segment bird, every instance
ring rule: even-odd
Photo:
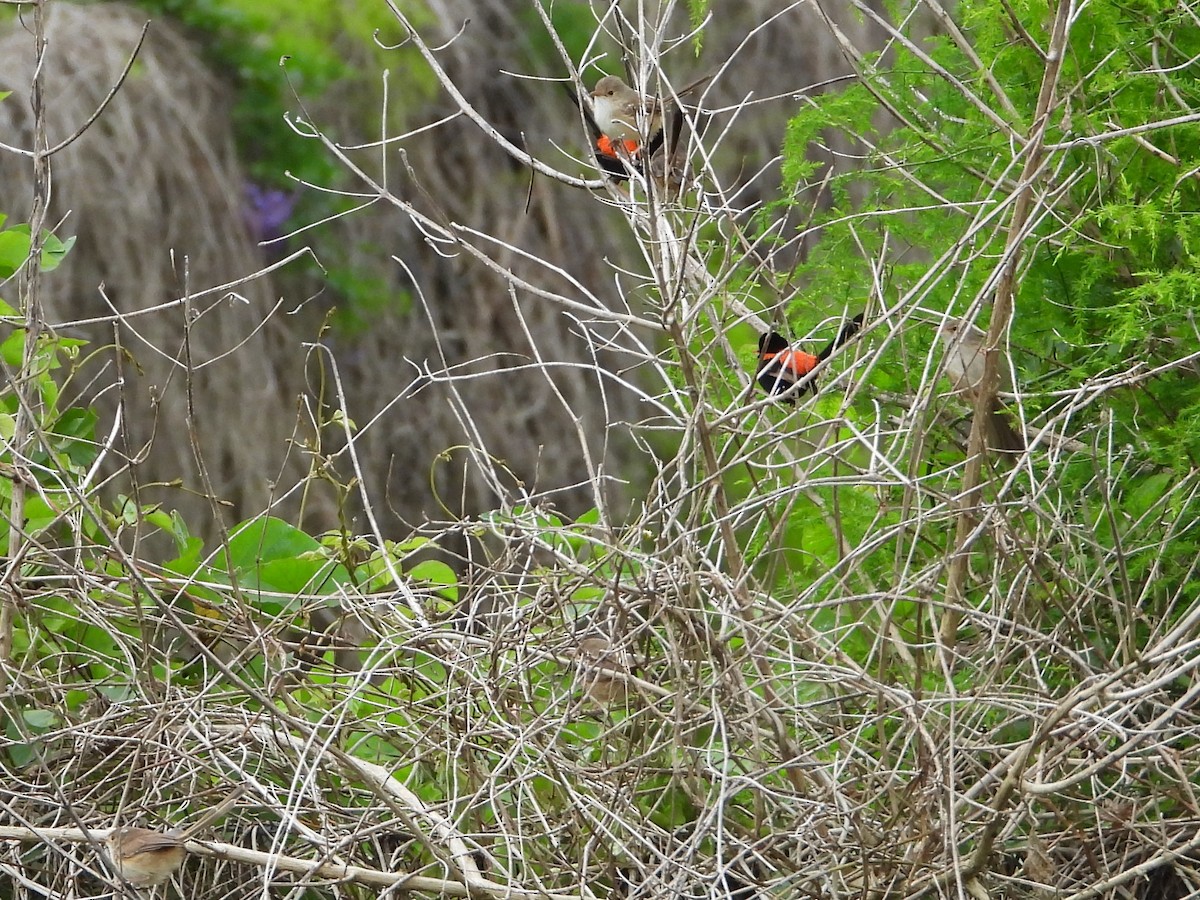
[[[972,324],[949,316],[939,325],[938,334],[946,348],[945,368],[955,393],[961,394],[973,403],[978,399],[978,392],[983,382],[985,363],[985,332]],[[994,394],[987,400],[987,417],[985,423],[985,440],[988,448],[998,453],[1021,453],[1026,447],[1024,438],[1014,426],[998,395]],[[1006,388],[1009,382],[1009,369],[1003,357],[999,362],[1000,386]]]
[[[114,830],[107,839],[107,846],[110,859],[121,877],[135,886],[144,887],[159,885],[168,880],[181,866],[185,858],[184,837],[178,831],[160,832],[141,828],[127,827]]]
[[[599,79],[591,93],[593,113],[598,129],[611,141],[620,141],[634,144],[635,148],[650,141],[662,128],[662,109],[659,101],[646,98],[630,87],[619,76],[607,75]]]
[[[627,652],[618,647],[614,647],[611,641],[604,637],[594,635],[581,638],[576,644],[575,659],[579,666],[585,695],[601,709],[627,705],[629,697],[629,686],[623,676],[630,675],[630,661]]]
[[[152,887],[166,882],[179,870],[186,856],[186,842],[215,819],[229,810],[245,790],[243,785],[185,831],[171,830],[166,832],[136,827],[113,828],[106,837],[106,847],[113,866],[122,878],[137,887]]]
[[[613,181],[629,180],[632,171],[646,176],[645,161],[659,153],[663,145],[664,136],[661,126],[651,134],[648,141],[643,141],[634,126],[632,130],[621,124],[614,124],[613,113],[618,112],[620,104],[614,101],[615,93],[621,88],[634,98],[640,96],[614,75],[600,78],[590,95],[590,103],[585,103],[571,90],[568,95],[580,109],[591,136],[593,153],[602,171]],[[678,123],[671,130],[677,135],[683,117],[677,114]],[[611,94],[607,83],[610,79],[616,83]],[[615,135],[624,134],[633,135],[628,137],[613,136],[606,132],[606,127]],[[606,125],[603,129],[598,121],[602,117]]]
[[[692,183],[687,164],[692,142],[683,138],[685,122],[696,140],[704,132],[710,117],[696,110],[686,117],[682,108],[672,103],[667,111],[659,100],[645,98],[617,76],[602,76],[588,95],[588,103],[569,89],[571,100],[580,108],[592,138],[592,150],[598,165],[611,181],[627,181],[634,172],[646,179],[660,197],[679,198]],[[686,96],[713,77],[707,74],[674,93],[675,97]]]
[[[810,389],[816,394],[816,378],[809,379],[799,391],[791,392],[793,387],[857,333],[864,321],[864,314],[858,314],[845,324],[835,339],[818,354],[814,355],[791,347],[790,342],[776,331],[769,331],[759,337],[758,346],[759,350],[756,380],[769,395],[785,395],[778,398],[781,402],[794,405],[797,395],[801,395]]]

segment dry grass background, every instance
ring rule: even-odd
[[[78,244],[55,279],[46,283],[45,302],[50,323],[107,320],[92,326],[63,324],[64,336],[89,338],[97,348],[114,343],[113,312],[136,313],[184,296],[184,258],[188,260],[193,293],[255,275],[264,261],[246,234],[241,210],[243,182],[229,127],[227,92],[176,29],[158,22],[123,88],[97,123],[56,158],[49,221],[63,223],[58,233],[78,236]],[[164,312],[126,318],[118,334],[142,372],[127,364],[124,393],[132,456],[151,446],[135,471],[142,482],[170,482],[183,476],[187,489],[200,490],[190,445],[194,432],[208,461],[216,495],[243,510],[260,509],[269,496],[265,484],[279,473],[303,380],[299,339],[311,335],[312,317],[302,326],[281,315],[269,276],[237,285],[238,301],[216,294],[197,301],[191,336],[197,416],[195,432],[186,425],[185,372],[181,369],[184,314],[178,303]],[[62,141],[87,121],[119,78],[146,22],[143,14],[122,5],[80,6],[62,3],[49,7],[46,83],[49,142]],[[28,95],[34,63],[33,39],[17,22],[10,22],[0,42],[0,80],[16,92],[0,109],[0,129],[14,145],[31,146]],[[0,204],[13,221],[28,221],[31,171],[28,160],[4,153],[0,160]],[[146,498],[180,506],[196,522],[212,516],[203,498],[150,490]],[[118,397],[108,389],[98,402],[111,415]],[[113,381],[114,354],[109,353],[101,385]],[[304,468],[293,464],[283,477],[295,480]],[[94,371],[78,379],[85,393]],[[97,288],[101,285],[114,308],[109,308]]]
[[[368,511],[443,518],[424,487],[431,454],[461,442],[472,446],[462,474],[438,474],[452,512],[425,535],[462,553],[456,604],[411,574],[375,592],[346,585],[336,599],[365,635],[358,669],[302,669],[295,631],[237,595],[224,598],[220,637],[230,652],[202,651],[180,670],[181,633],[212,649],[216,622],[183,611],[202,584],[125,560],[121,579],[34,546],[29,559],[48,572],[22,586],[21,611],[47,631],[35,668],[3,668],[18,711],[3,749],[30,756],[0,787],[8,838],[28,824],[65,829],[34,844],[5,843],[0,865],[10,890],[97,894],[104,868],[77,828],[178,822],[240,784],[250,788],[215,844],[199,845],[182,882],[192,897],[371,895],[410,872],[424,893],[502,897],[673,897],[768,898],[1180,898],[1196,894],[1195,644],[1200,628],[1195,602],[1134,641],[1137,598],[1120,592],[1122,554],[1100,554],[1088,525],[1060,529],[1074,499],[1055,493],[1062,444],[1038,452],[1036,509],[1001,475],[980,507],[981,535],[960,605],[945,590],[950,559],[904,557],[914,544],[943,545],[962,512],[956,470],[907,475],[940,402],[933,357],[904,360],[925,375],[909,411],[881,413],[870,434],[859,417],[794,415],[785,429],[740,402],[693,417],[671,396],[681,381],[642,329],[618,320],[656,314],[613,283],[617,265],[686,289],[676,351],[722,378],[738,363],[718,338],[704,356],[686,353],[699,317],[736,302],[669,252],[687,244],[635,209],[539,178],[526,215],[526,176],[462,120],[405,145],[424,194],[396,170],[377,207],[329,227],[334,239],[373,255],[380,246],[409,265],[428,305],[382,313],[367,334],[331,343],[348,413],[367,429],[336,465],[359,461]],[[69,272],[46,280],[55,320],[96,315],[96,281],[127,311],[179,295],[159,237],[166,232],[190,255],[197,288],[255,271],[254,252],[238,234],[237,173],[221,118],[198,101],[184,113],[170,98],[215,86],[165,28],[148,49],[144,69],[190,80],[146,96],[178,153],[78,145],[108,176],[76,175],[66,155],[56,175],[57,202],[97,230],[98,260],[82,245]],[[248,344],[195,377],[205,453],[240,512],[260,510],[267,491],[238,475],[278,471],[305,379],[304,353],[320,304],[287,317],[262,278],[239,289],[251,302],[220,303],[198,323],[196,353],[213,359],[262,325]],[[448,39],[470,12],[474,25],[438,57],[455,83],[489,121],[526,124],[529,147],[579,140],[559,87],[496,78],[493,50],[508,21],[506,4],[444,4],[430,44]],[[807,9],[756,38],[711,105],[821,81],[834,57]],[[766,545],[779,536],[778,511],[822,517],[840,543],[837,564],[810,574],[750,573],[734,530]],[[590,506],[609,474],[649,466],[637,517],[570,531],[513,505],[538,491],[566,507]],[[825,394],[853,403],[886,343],[904,340],[903,297],[836,364]],[[709,174],[725,184],[774,154],[780,135],[767,104],[751,108]],[[125,9],[51,6],[63,42],[108,35],[91,17],[109,17],[121,51],[133,43],[140,19]],[[153,472],[179,473],[191,457],[177,399],[161,404]],[[884,503],[858,543],[842,527],[838,486],[907,497],[899,513]],[[1194,482],[1174,484],[1124,536],[1134,546],[1154,541]],[[650,418],[673,430],[679,454],[636,454],[624,423]],[[722,55],[777,6],[742,3],[709,39]],[[443,354],[493,376],[413,384],[403,359],[428,360],[437,380]],[[128,322],[172,358],[180,341],[179,310]],[[714,484],[741,466],[760,477],[759,491],[720,509]],[[94,226],[125,217],[118,204],[158,204],[155,233]],[[49,104],[62,134],[94,107],[60,86]],[[450,238],[466,227],[500,239],[470,236],[510,273],[499,279]],[[1122,646],[1107,660],[1089,651],[1099,621],[1126,623]],[[565,299],[594,304],[589,314],[533,292],[564,285],[539,256],[579,279]],[[881,583],[864,562],[894,540],[897,564]],[[117,123],[147,129],[134,80]],[[1095,493],[1102,497],[1120,477],[1119,459],[1098,461]],[[701,452],[714,422],[734,436],[711,464]],[[957,646],[937,642],[947,605],[964,623]],[[497,349],[578,365],[515,368]],[[341,136],[349,123],[314,102],[314,120]],[[409,290],[407,276],[374,256],[362,263]],[[893,614],[914,607],[923,632],[901,631]],[[509,517],[459,519],[458,513],[492,509],[501,497]],[[220,179],[173,167],[198,155]],[[1043,618],[1046,583],[1066,587]],[[1047,425],[1061,438],[1071,424],[1067,412]],[[804,556],[779,547],[780,570]],[[661,406],[636,395],[648,383]],[[865,449],[874,468],[853,469]],[[300,461],[279,482],[297,483]]]
[[[472,419],[479,440],[521,480],[573,513],[592,506],[582,449],[574,438],[577,416],[592,454],[616,480],[644,484],[649,471],[628,438],[605,423],[640,419],[640,404],[626,392],[602,390],[593,366],[620,371],[630,359],[586,346],[554,306],[520,294],[516,312],[501,279],[466,256],[445,261],[403,214],[378,205],[290,241],[289,252],[308,246],[394,288],[396,304],[374,312],[364,332],[326,338],[341,368],[350,414],[361,423],[384,411],[358,445],[371,498],[410,523],[450,508],[457,514],[491,508],[498,495],[473,466],[434,463],[437,454],[464,441],[463,418]],[[118,312],[133,312],[183,297],[183,257],[188,257],[193,292],[253,276],[266,261],[243,226],[243,176],[234,155],[227,90],[169,21],[156,21],[130,77],[99,123],[56,159],[51,219],[81,240],[61,272],[44,286],[52,323],[111,316],[96,288],[102,284]],[[287,297],[268,273],[236,287],[246,304],[211,296],[198,305],[214,308],[191,327],[193,359],[209,364],[191,377],[197,415],[195,435],[231,522],[274,504],[280,514],[294,519],[301,499],[295,488],[311,463],[289,440],[312,441],[315,413],[298,411],[300,395],[316,393],[319,371],[306,365],[305,342],[315,341],[328,298],[318,268],[300,260],[288,270]],[[612,306],[621,303],[613,273],[637,252],[620,217],[589,200],[585,192],[537,179],[530,198],[528,177],[478,129],[463,119],[404,143],[410,165],[446,217],[481,228],[536,257],[555,260]],[[685,83],[738,50],[731,72],[716,81],[708,103],[727,109],[752,96],[716,162],[728,180],[746,185],[737,204],[749,207],[776,192],[775,166],[792,92],[846,71],[830,42],[812,40],[817,18],[802,7],[755,31],[779,10],[775,3],[758,0],[720,11],[709,31],[702,60],[678,51],[677,83]],[[444,54],[447,70],[485,118],[557,165],[572,167],[550,144],[583,156],[580,127],[561,86],[501,75],[507,58],[519,57],[528,25],[507,3],[436,3],[441,41],[470,24]],[[201,492],[186,422],[185,381],[180,366],[184,316],[178,307],[126,321],[119,334],[144,373],[125,386],[134,448],[152,444],[136,473],[144,484],[184,478],[187,490]],[[47,81],[50,142],[72,133],[100,105],[137,41],[145,15],[118,2],[84,6],[56,2],[50,6]],[[30,36],[13,23],[0,38],[0,81],[17,91],[0,109],[0,131],[24,147],[30,138],[26,100],[33,59]],[[328,97],[303,97],[317,124],[351,143],[373,138],[362,130],[374,113],[334,89]],[[488,375],[472,382],[455,405],[441,388],[408,391],[416,371],[403,361],[442,357]],[[30,198],[28,162],[6,154],[0,161],[0,205],[20,222]],[[305,526],[317,530],[336,524],[334,493],[309,481]],[[206,534],[211,505],[201,496],[151,490],[146,497],[177,507]],[[531,336],[544,354],[563,363],[550,384],[541,372],[515,368],[531,359]],[[112,343],[112,325],[65,327],[101,346]],[[497,257],[517,275],[543,277],[536,265],[512,252]],[[414,284],[388,256],[401,257],[415,274],[428,306],[407,302]],[[410,122],[430,121],[451,109],[442,98],[426,109],[405,111]],[[359,155],[369,172],[378,168],[374,153]],[[613,499],[632,495],[617,482]],[[111,391],[99,403],[111,409]]]

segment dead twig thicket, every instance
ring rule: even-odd
[[[439,360],[418,362],[412,390],[443,390],[466,438],[447,453],[496,497],[486,515],[452,507],[424,519],[412,541],[394,545],[361,450],[386,420],[358,415],[336,354],[321,346],[343,443],[329,458],[352,474],[366,524],[357,535],[372,563],[361,576],[285,590],[256,569],[238,571],[150,567],[109,537],[113,566],[79,571],[36,544],[12,608],[46,629],[46,642],[65,662],[52,679],[44,664],[12,690],[27,707],[6,711],[20,735],[2,748],[24,760],[1,795],[10,876],[60,890],[72,879],[102,876],[85,839],[120,818],[160,824],[240,783],[250,788],[216,843],[197,842],[184,882],[199,896],[345,891],[354,885],[461,897],[962,897],[1136,894],[1151,875],[1164,895],[1189,894],[1196,851],[1195,664],[1200,612],[1169,549],[1190,528],[1196,476],[1176,478],[1136,507],[1121,500],[1126,478],[1144,463],[1097,411],[1112,394],[1194,362],[1189,351],[1156,368],[1100,375],[1043,397],[1017,384],[1011,403],[1029,449],[1011,468],[982,457],[978,423],[956,431],[933,332],[942,308],[970,317],[992,305],[991,347],[1002,345],[1020,281],[1077,179],[1045,123],[1068,114],[1053,72],[1029,122],[989,121],[1011,136],[1010,158],[966,164],[981,180],[977,199],[946,201],[918,167],[903,174],[954,227],[955,238],[897,290],[889,272],[913,247],[866,240],[871,216],[845,210],[870,286],[860,297],[815,297],[750,248],[783,226],[767,217],[754,230],[733,210],[739,193],[710,162],[737,130],[718,124],[688,147],[699,190],[665,198],[644,181],[580,189],[572,167],[553,186],[633,238],[638,254],[610,260],[610,293],[553,256],[528,251],[514,225],[454,215],[389,133],[363,152],[331,138],[316,118],[294,120],[298,134],[321,143],[355,178],[358,199],[391,208],[454,266],[463,258],[491,273],[528,348],[513,369],[540,379],[570,427],[548,450],[579,459],[577,486],[594,508],[572,519],[554,506],[555,492],[520,476],[490,439],[513,424],[469,401],[485,375],[471,366],[512,348],[475,343],[459,353],[443,327]],[[823,334],[863,309],[867,327],[819,369],[820,392],[787,409],[753,391],[755,335],[804,309]],[[641,17],[617,4],[595,4],[597,41],[621,48],[638,87],[668,98],[674,91],[671,4]],[[584,379],[601,400],[601,439],[630,441],[654,470],[645,491],[626,507],[613,504],[612,470],[558,374]],[[333,604],[361,627],[353,668],[313,667],[297,644],[295,602],[308,611]],[[498,134],[441,61],[446,54],[395,3],[391,10],[459,110],[491,138]],[[436,324],[442,283],[399,252],[394,261]],[[558,319],[594,361],[565,360],[530,313]],[[60,625],[66,595],[74,622],[92,623],[112,639],[102,654]],[[1015,101],[999,86],[988,101],[957,81],[971,107],[1010,113]],[[1064,59],[1072,23],[1065,5],[1044,55]],[[505,150],[520,163],[556,157],[506,138]],[[871,88],[903,112],[903,86],[872,81]],[[97,670],[80,690],[72,667],[81,657]],[[562,68],[586,83],[593,72],[567,57]],[[459,564],[455,571],[421,555],[433,547]],[[1082,465],[1089,508],[1070,487]],[[194,646],[186,666],[175,656],[184,637]]]
[[[234,152],[228,94],[181,33],[164,20],[147,27],[146,15],[124,4],[83,5],[50,3],[46,13],[47,46],[42,58],[47,139],[51,146],[73,140],[53,153],[54,185],[47,211],[50,226],[79,240],[46,290],[47,323],[64,336],[88,338],[98,348],[118,340],[138,362],[125,366],[122,389],[81,399],[111,413],[120,397],[126,412],[121,450],[147,488],[146,501],[167,499],[153,484],[182,478],[189,489],[198,490],[186,419],[184,381],[190,377],[212,421],[198,435],[219,497],[240,509],[259,509],[271,499],[270,479],[299,478],[304,462],[281,451],[279,437],[296,430],[295,398],[305,387],[302,363],[294,352],[293,324],[281,315],[301,305],[293,300],[285,310],[244,224],[244,178]],[[10,26],[0,38],[0,81],[17,92],[0,106],[0,132],[10,146],[32,147],[33,124],[25,98],[37,58],[25,29]],[[28,167],[23,154],[0,153],[0,205],[13,221],[28,221]],[[196,367],[186,374],[182,362],[185,259],[194,284],[207,288],[228,282],[227,290],[202,299],[189,328]],[[171,495],[171,501],[190,521],[208,517],[208,502],[199,496]],[[113,383],[112,363],[103,372],[80,374],[80,385]],[[315,330],[318,320],[307,315],[308,328]],[[253,485],[245,476],[260,473]]]
[[[1184,813],[1174,820],[1172,850],[1099,829],[1078,833],[1074,811],[1040,809],[1041,798],[1078,788],[1090,796],[1153,736],[1123,740],[1147,698],[1169,749],[1154,762],[1181,772],[1190,693],[1174,698],[1165,685],[1187,676],[1191,624],[1163,643],[1133,637],[1135,598],[1107,587],[1126,562],[1122,550],[1097,560],[1058,524],[1077,520],[1059,483],[1080,453],[1100,461],[1095,481],[1112,495],[1114,460],[1080,443],[1079,410],[1096,401],[1100,380],[1081,385],[1039,421],[1022,421],[1034,452],[1007,474],[984,457],[976,425],[966,438],[967,469],[926,477],[926,421],[941,390],[937,354],[907,358],[916,397],[875,403],[876,422],[849,411],[870,404],[866,377],[890,349],[934,325],[923,305],[968,266],[986,266],[994,274],[961,303],[970,315],[992,306],[991,347],[1001,342],[1023,261],[1076,178],[1045,145],[1046,124],[1064,109],[1053,66],[1025,132],[1003,121],[1013,102],[993,78],[988,98],[957,82],[966,99],[1012,134],[1013,158],[982,171],[982,199],[962,208],[962,237],[898,298],[890,297],[885,274],[894,257],[880,253],[873,295],[857,298],[874,324],[847,356],[851,370],[831,379],[821,417],[778,425],[746,391],[714,392],[713,381],[747,368],[730,338],[744,322],[761,329],[782,298],[737,292],[730,274],[763,267],[743,250],[750,238],[711,246],[695,239],[706,230],[729,234],[720,179],[702,163],[709,145],[694,147],[702,181],[717,203],[673,206],[647,186],[608,194],[641,244],[640,270],[623,272],[640,303],[606,308],[578,281],[549,292],[541,282],[508,276],[512,291],[537,296],[617,343],[630,322],[659,331],[655,344],[626,343],[656,387],[634,434],[668,433],[674,441],[633,520],[606,518],[599,467],[588,473],[599,511],[585,555],[571,541],[586,541],[494,466],[483,447],[472,451],[497,485],[509,484],[514,509],[504,518],[451,526],[489,535],[467,561],[480,579],[466,603],[498,662],[527,653],[532,674],[545,643],[570,660],[579,629],[597,629],[634,659],[640,681],[677,686],[674,702],[648,691],[621,725],[606,730],[592,791],[674,748],[666,782],[694,805],[687,829],[655,834],[652,803],[625,804],[616,792],[583,795],[574,859],[607,856],[646,894],[717,882],[728,864],[783,891],[929,894],[1054,889],[1086,895],[1096,879],[1111,887],[1191,854]],[[654,17],[624,20],[613,6],[599,24],[626,45],[631,78],[638,88],[671,95]],[[459,253],[520,252],[486,231],[433,216],[413,195],[367,178],[369,188]],[[1096,603],[1125,623],[1119,661],[1100,662],[1085,636],[1097,630],[1071,603]],[[837,563],[808,571],[792,522],[796,517],[818,520],[836,543]],[[899,499],[850,533],[842,504],[863,502],[863,492]],[[581,791],[541,736],[532,771],[550,767],[565,791]],[[912,565],[913,549],[949,529],[948,558]],[[1060,61],[1070,38],[1064,6],[1043,53]],[[1190,504],[1195,481],[1185,478],[1155,510]],[[983,237],[1007,236],[1008,251],[997,260],[975,255]],[[1047,594],[1062,604],[1052,628],[1028,606]],[[1111,748],[1095,766],[1075,765],[1081,742]],[[1171,804],[1195,809],[1184,780],[1172,776]],[[887,546],[897,548],[891,572],[865,564]],[[549,799],[529,809],[539,824],[562,814]],[[1133,682],[1129,701],[1104,704],[1113,685]],[[509,689],[537,707],[538,691],[517,681]],[[1050,689],[1042,666],[1048,657],[1062,668],[1054,687]],[[1110,870],[1078,849],[1117,854]],[[436,75],[453,88],[432,51],[422,50]],[[945,199],[917,174],[915,185],[940,204]],[[781,561],[762,578],[765,546]],[[868,647],[861,622],[879,624]],[[941,671],[938,687],[925,684],[927,670]],[[454,385],[453,370],[426,373]],[[560,277],[553,260],[542,260],[547,275]],[[854,310],[822,309],[831,320]],[[779,596],[780,578],[796,595]]]

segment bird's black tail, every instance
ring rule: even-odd
[[[845,324],[835,339],[823,350],[818,355],[818,359],[824,361],[836,350],[852,338],[862,327],[864,320],[864,316],[861,312]]]

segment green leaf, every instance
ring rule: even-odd
[[[0,233],[0,278],[8,278],[21,267],[29,256],[32,246],[30,226],[21,223]],[[64,241],[45,230],[42,236],[41,270],[47,272],[52,271],[59,266],[76,241],[74,235]]]
[[[170,570],[185,575],[193,575],[199,567],[201,553],[203,546],[203,539],[196,537],[189,537],[181,540],[176,538],[179,545],[179,555],[165,566]]]
[[[243,523],[235,528],[231,536],[225,561],[228,571],[235,574],[243,588],[292,597],[288,602],[277,596],[264,601],[264,609],[291,609],[298,606],[301,594],[332,594],[349,581],[349,574],[344,567],[327,557],[317,540],[277,517],[263,516]]]
[[[73,407],[61,415],[50,431],[51,435],[57,439],[52,444],[58,452],[66,454],[72,464],[81,467],[88,467],[96,459],[99,449],[95,441],[95,427],[98,420],[98,414],[91,408]]]
[[[47,232],[43,239],[43,247],[41,261],[41,268],[43,272],[50,272],[58,267],[74,245],[76,241],[76,236],[71,236],[64,241]]]
[[[413,567],[409,573],[414,580],[423,581],[437,587],[440,593],[452,600],[458,600],[457,576],[453,569],[439,560],[424,560]]]
[[[29,727],[36,732],[44,732],[54,727],[58,721],[58,717],[52,710],[40,709],[23,710],[22,716]]]
[[[31,244],[30,236],[27,229],[23,231],[18,227],[0,232],[0,279],[5,279],[10,277],[22,266],[29,255]]]
[[[24,511],[25,519],[25,527],[29,534],[34,536],[39,535],[53,523],[59,520],[60,516],[58,512],[50,508],[42,497],[26,495]]]
[[[174,524],[172,515],[161,509],[159,505],[155,504],[143,508],[142,513],[145,521],[150,524],[168,533],[172,532]]]
[[[1177,479],[1177,474],[1172,472],[1163,472],[1148,477],[1135,486],[1128,496],[1126,503],[1126,508],[1130,515],[1136,518],[1141,516],[1162,499]]]
[[[262,516],[242,523],[233,529],[227,551],[229,565],[240,573],[250,571],[259,564],[270,561],[293,558],[302,554],[319,548],[319,544],[315,539],[280,519],[269,516]]]

